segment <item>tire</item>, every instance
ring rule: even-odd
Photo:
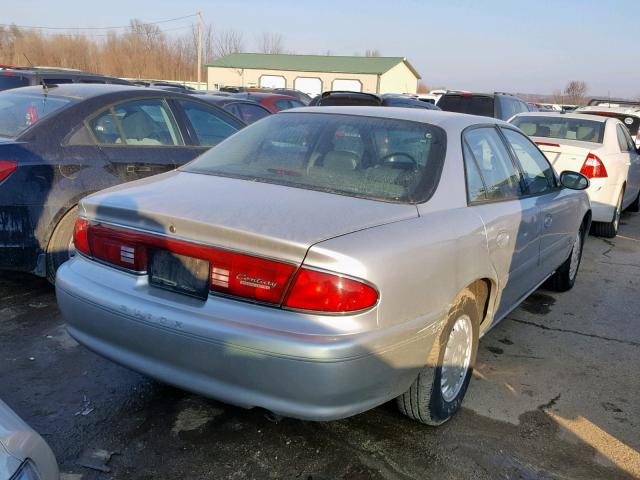
[[[584,238],[584,223],[578,231],[570,254],[566,261],[559,267],[549,280],[548,284],[551,289],[560,292],[568,291],[574,286],[581,260],[583,250]]]
[[[46,277],[51,284],[55,284],[55,278],[57,270],[62,264],[68,260],[73,253],[73,233],[76,217],[77,219],[77,206],[75,206],[67,212],[57,224],[49,241],[46,254]]]
[[[631,212],[639,212],[640,210],[640,192],[639,192],[634,201],[627,207],[626,211]]]
[[[483,316],[485,302],[488,293],[486,285],[483,283],[474,289],[466,288],[458,297],[438,337],[434,343],[426,364],[408,390],[397,398],[397,404],[400,412],[412,419],[427,425],[438,426],[450,419],[459,409],[470,382],[477,354],[480,320]],[[446,347],[456,327],[458,334],[466,329],[470,344],[464,351],[471,350],[468,354],[468,365],[457,375],[453,376],[457,389],[443,389],[443,370],[445,374],[444,379],[453,377],[447,374],[445,359]]]
[[[608,238],[612,238],[616,237],[618,231],[620,219],[622,202],[624,193],[624,188],[619,195],[618,201],[616,205],[614,213],[613,218],[610,222],[592,222],[591,233],[596,236]]]

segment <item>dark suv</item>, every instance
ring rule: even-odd
[[[528,112],[529,108],[526,102],[518,97],[511,94],[498,92],[491,94],[460,92],[448,92],[439,99],[436,105],[443,110],[448,111],[490,117],[507,120],[517,113]]]
[[[114,77],[105,76],[69,69],[42,67],[26,67],[0,66],[0,91],[14,88],[37,85],[78,83],[111,84],[131,85],[131,82]]]

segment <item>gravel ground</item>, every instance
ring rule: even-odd
[[[540,290],[481,340],[478,365],[461,413],[454,419],[436,430],[403,418],[391,403],[347,420],[319,423],[276,418],[262,409],[244,410],[162,385],[100,358],[79,345],[66,334],[52,288],[45,280],[14,273],[0,273],[0,397],[45,437],[56,454],[65,480],[94,479],[308,479],[537,479],[558,478],[597,479],[640,478],[640,378],[637,373],[640,367],[640,214],[626,214],[618,237],[612,240],[588,237],[576,287],[563,295]]]

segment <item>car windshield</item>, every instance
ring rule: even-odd
[[[24,93],[14,90],[4,92],[0,93],[0,136],[12,138],[16,137],[33,125],[55,111],[71,103],[71,99],[49,96],[44,93]]]
[[[602,143],[604,134],[604,122],[588,120],[563,116],[525,116],[516,116],[511,122],[529,136],[543,137],[567,140],[573,140],[597,143]]]
[[[449,94],[441,97],[437,104],[442,110],[446,111],[491,117],[494,117],[494,99],[488,96],[472,95],[468,94],[462,95],[453,95]]]
[[[427,200],[433,192],[438,182],[445,154],[446,136],[442,129],[432,125],[401,120],[345,115],[300,112],[274,115],[266,118],[240,131],[183,168],[184,171],[244,179],[385,201],[414,203]]]

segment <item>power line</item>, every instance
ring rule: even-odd
[[[30,26],[10,24],[0,24],[1,27],[15,27],[23,29],[57,30],[109,30],[131,28],[131,25],[103,27],[92,26],[84,27],[62,27],[40,26]],[[196,17],[198,13],[154,22],[142,22],[141,25],[154,25],[176,21],[188,18]]]

